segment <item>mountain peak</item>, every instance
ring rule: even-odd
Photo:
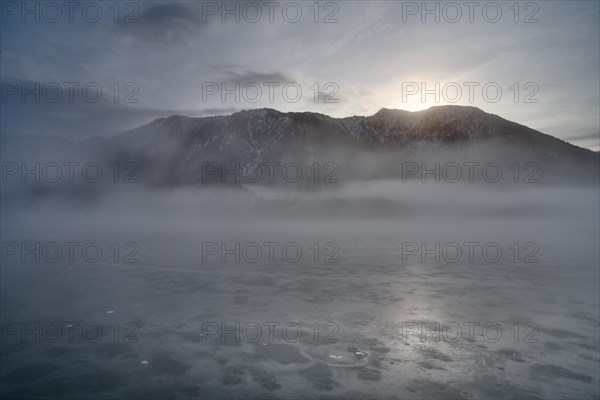
[[[256,109],[242,110],[231,115],[237,115],[256,116],[261,117],[279,115],[283,114],[282,112],[275,109],[269,108],[258,108]]]
[[[409,111],[399,109],[395,109],[387,108],[383,107],[385,108],[382,108],[377,112],[372,116],[394,115],[404,113],[409,113]]]
[[[432,106],[426,109],[417,111],[409,111],[400,109],[382,108],[376,113],[373,115],[389,115],[424,114],[443,112],[450,113],[448,112],[457,113],[466,113],[464,112],[487,114],[486,112],[477,107],[472,106],[450,105],[441,105],[437,106]]]

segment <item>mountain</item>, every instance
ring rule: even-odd
[[[240,112],[227,116],[196,118],[177,116],[162,118],[111,139],[110,147],[119,151],[118,158],[132,159],[153,171],[153,180],[174,184],[199,182],[203,164],[216,163],[230,169],[237,161],[241,166],[271,162],[289,163],[294,161],[307,168],[317,161],[321,166],[329,162],[336,163],[340,176],[350,179],[397,178],[403,174],[404,164],[415,163],[428,170],[438,161],[442,166],[454,162],[500,163],[505,174],[517,162],[521,170],[525,164],[532,163],[546,182],[565,181],[597,181],[599,156],[595,153],[473,107],[453,106],[440,106],[417,112],[383,109],[371,116],[356,116],[339,119],[316,113],[284,113],[270,109],[260,109]]]
[[[157,119],[148,124],[106,140],[96,139],[67,144],[63,154],[80,154],[83,159],[91,154],[107,163],[134,162],[139,166],[139,176],[143,182],[158,185],[180,185],[223,182],[238,184],[257,171],[257,164],[266,175],[269,163],[279,163],[279,167],[273,167],[279,183],[282,171],[276,169],[294,162],[302,168],[302,183],[321,182],[328,172],[335,172],[336,179],[421,178],[422,172],[452,164],[479,163],[480,167],[494,162],[502,167],[503,181],[512,182],[531,176],[544,183],[598,183],[600,157],[595,153],[473,107],[453,106],[439,106],[418,112],[384,109],[371,116],[356,116],[339,119],[316,113],[281,112],[271,109],[258,109],[240,112],[227,116],[196,118],[177,116]],[[31,152],[34,145],[21,146],[22,153]],[[12,156],[20,152],[8,150],[5,144],[2,152]],[[321,174],[317,180],[312,169],[317,168]],[[225,171],[236,169],[239,177]],[[406,174],[409,163],[412,173]],[[264,176],[258,183],[266,183]]]

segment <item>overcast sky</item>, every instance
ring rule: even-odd
[[[95,2],[84,10],[82,2],[70,10],[59,3],[61,15],[55,23],[56,10],[32,1],[25,8],[15,2],[3,2],[1,36],[2,132],[62,134],[69,137],[111,136],[160,117],[176,114],[195,116],[229,114],[238,110],[267,107],[285,111],[315,111],[338,117],[373,114],[383,107],[418,111],[437,104],[472,105],[592,150],[599,150],[600,114],[600,9],[598,1],[549,1],[527,2],[472,2],[427,2],[428,9],[440,11],[423,15],[423,2],[365,1],[322,2],[315,8],[314,1],[235,3],[172,1],[167,3],[122,1],[117,9],[114,2]],[[24,90],[34,88],[34,81],[44,85],[39,102]],[[102,98],[92,102],[97,87],[102,90]],[[87,84],[87,100],[79,90]],[[53,100],[60,85],[62,99]],[[103,14],[95,21],[99,3]],[[422,98],[423,87],[431,92]]]

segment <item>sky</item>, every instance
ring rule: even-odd
[[[64,2],[1,2],[0,71],[2,89],[0,130],[4,133],[55,134],[77,139],[95,136],[110,137],[158,118],[176,114],[192,116],[226,115],[240,110],[266,107],[284,111],[313,111],[337,117],[374,114],[383,107],[416,111],[443,104],[471,105],[597,152],[600,148],[600,1],[405,2],[401,1],[264,1],[253,2],[147,1],[72,2],[69,9]]]

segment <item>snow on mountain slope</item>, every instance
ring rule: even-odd
[[[242,168],[251,164],[297,162],[307,169],[315,163],[336,163],[344,179],[397,179],[402,162],[432,163],[439,162],[501,162],[507,168],[515,163],[534,162],[550,181],[599,181],[599,155],[595,153],[473,107],[453,106],[440,106],[417,112],[383,109],[371,116],[356,116],[339,119],[316,113],[285,113],[270,109],[258,109],[240,112],[227,116],[194,118],[178,115],[162,118],[107,140],[86,141],[68,145],[67,154],[94,152],[109,162],[130,161],[138,164],[146,182],[170,185],[198,183],[201,179],[202,166],[208,163],[226,164],[227,168]],[[11,154],[10,146],[4,143],[3,154]],[[31,140],[20,148],[31,152]]]

